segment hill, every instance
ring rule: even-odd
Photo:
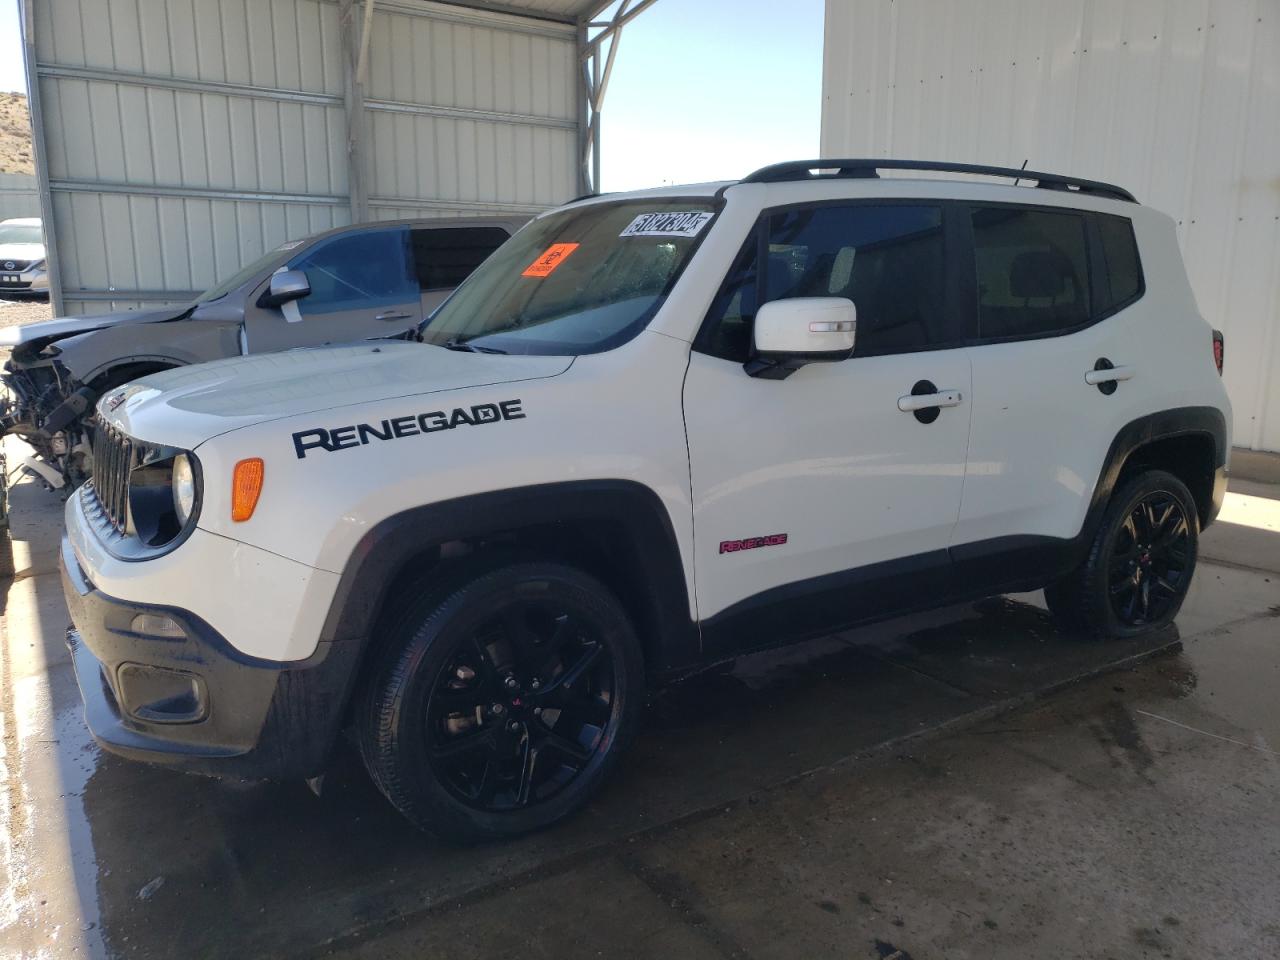
[[[35,170],[32,149],[30,123],[26,95],[19,93],[0,93],[0,173],[19,173],[34,174]]]

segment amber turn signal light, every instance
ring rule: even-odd
[[[264,478],[264,461],[260,458],[247,458],[239,461],[234,467],[232,485],[232,521],[237,522],[247,521],[252,517],[260,495]]]

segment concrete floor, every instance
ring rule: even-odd
[[[53,554],[61,516],[55,498],[25,482],[14,490],[14,558],[19,571],[4,600],[0,665],[0,955],[53,957],[690,957],[995,958],[1280,957],[1280,487],[1234,483],[1224,521],[1206,533],[1197,581],[1175,628],[1142,642],[1099,644],[1058,633],[1034,594],[951,608],[744,659],[731,671],[695,678],[657,697],[638,744],[600,799],[568,824],[516,842],[459,850],[418,836],[375,792],[350,754],[344,754],[318,799],[303,785],[223,783],[130,764],[99,752],[85,731],[62,635],[66,620]]]

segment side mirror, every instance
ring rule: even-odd
[[[744,367],[748,375],[769,379],[784,379],[800,367],[813,362],[833,362],[849,358],[854,351],[856,331],[856,310],[852,301],[845,298],[817,297],[787,299],[772,301],[759,308],[754,321],[754,337],[755,355]]]
[[[301,270],[284,270],[271,275],[268,289],[260,295],[257,304],[260,308],[278,307],[311,294],[309,281],[305,272]]]

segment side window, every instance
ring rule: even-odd
[[[1096,292],[1096,304],[1100,313],[1108,313],[1130,302],[1142,292],[1143,280],[1138,251],[1131,221],[1124,217],[1102,214],[1093,214],[1102,250],[1102,260],[1105,266],[1105,277],[1095,278],[1095,284],[1100,288]]]
[[[374,308],[416,302],[420,294],[414,274],[407,227],[386,229],[373,229],[339,235],[307,251],[288,266],[306,271],[312,293],[298,301],[300,312],[305,316],[349,310]]]
[[[422,291],[447,290],[457,286],[509,237],[507,231],[499,227],[459,227],[455,228],[416,228],[411,231],[413,254],[418,282]]]
[[[761,224],[767,232],[763,270],[760,265],[759,240],[743,250],[712,305],[701,348],[715,356],[742,362],[750,358],[752,324],[758,304],[793,297],[845,297],[855,303],[858,323],[855,356],[908,352],[940,345],[954,338],[949,327],[944,292],[944,243],[940,207],[895,204],[810,207],[771,214]]]
[[[1054,335],[1088,323],[1090,316],[1090,298],[1084,214],[1009,207],[978,208],[972,212],[977,279],[980,336],[985,339]]]

